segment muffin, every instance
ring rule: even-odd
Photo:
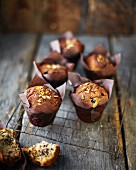
[[[89,67],[92,71],[99,71],[105,67],[106,67],[111,64],[112,65],[114,65],[110,62],[109,58],[106,57],[100,54],[93,54],[89,56],[88,57],[86,61]]]
[[[80,75],[75,73],[69,73],[69,79],[71,86],[72,84],[73,89],[70,93],[70,97],[75,107],[76,112],[80,120],[87,123],[92,123],[97,121],[101,118],[103,110],[104,110],[108,102],[111,95],[111,91],[113,84],[113,80],[99,80],[92,82],[88,81],[88,82],[84,82]],[[75,81],[76,79],[77,81],[77,82]],[[74,81],[72,80],[75,79]],[[87,81],[86,79],[85,80]]]
[[[74,38],[71,38],[67,39],[60,39],[59,42],[62,55],[70,62],[74,63],[76,64],[80,57],[80,54],[83,53],[84,50],[84,46],[78,39]]]
[[[78,86],[75,90],[75,92],[82,101],[85,106],[86,104],[86,107],[96,108],[96,107],[101,105],[107,103],[108,99],[108,94],[104,88],[99,86],[96,84],[92,82],[88,82],[83,84],[82,84]]]
[[[41,142],[36,144],[32,146],[30,146],[23,148],[23,151],[30,162],[34,165],[43,167],[46,166],[50,166],[55,165],[53,164],[57,161],[56,160],[60,154],[60,149],[59,145],[50,143],[45,142],[47,141],[43,141]]]
[[[102,45],[98,45],[94,50],[94,51],[85,57],[82,56],[81,60],[87,77],[93,80],[104,78],[111,78],[111,77],[116,71],[117,67],[119,64],[121,60],[121,55],[119,54],[117,54],[113,56],[112,57],[106,49],[105,51],[105,49]]]
[[[57,51],[53,52],[48,56],[40,63],[38,63],[34,62],[34,66],[37,74],[41,74],[39,75],[44,78],[46,80],[55,88],[63,84],[67,81],[68,75],[68,71],[72,71],[74,66],[74,64],[72,63],[68,63],[66,59],[64,59],[64,57],[57,52],[55,52]]]
[[[59,86],[65,82],[67,81],[68,75],[68,69],[66,67],[59,64],[43,64],[39,69],[43,76],[44,77],[48,80],[48,81],[54,88]],[[51,76],[49,76],[47,78],[47,74]]]
[[[1,163],[9,167],[12,167],[17,164],[22,160],[22,154],[20,146],[16,136],[16,134],[13,130],[4,128],[0,130],[0,163]]]
[[[45,86],[37,86],[29,88],[25,91],[25,93],[26,97],[30,105],[30,106],[28,110],[28,114],[29,120],[32,124],[36,126],[43,127],[48,125],[52,123],[59,108],[61,103],[61,98],[58,93],[49,88]],[[30,109],[35,111],[35,113],[34,113],[30,111],[29,113],[29,109]]]
[[[56,40],[52,41],[50,44],[51,51],[57,50],[60,53],[70,62],[74,63],[75,65],[76,66],[79,59],[84,50],[84,46],[78,39],[74,38],[73,34],[71,33],[73,32],[68,31]]]
[[[58,90],[58,91],[52,88],[54,87],[50,86],[50,84],[45,84],[45,80],[41,79],[37,76],[35,76],[29,85],[28,89],[26,89],[24,93],[20,94],[20,97],[23,103],[24,107],[27,112],[29,120],[34,126],[43,127],[44,127],[52,123],[59,108],[61,104],[64,93],[65,88],[65,84],[59,87]]]

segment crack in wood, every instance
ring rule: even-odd
[[[122,110],[121,105],[121,92],[119,84],[117,77],[117,75],[115,75],[114,78],[115,89],[117,101],[118,110],[119,114],[120,128],[120,132],[122,137],[123,147],[124,156],[125,162],[125,166],[127,170],[129,170],[128,159],[126,148],[126,143],[125,134],[125,130],[123,122],[125,107],[124,110]],[[109,36],[108,38],[109,42],[109,49],[111,50],[108,50],[112,53],[114,53],[114,52],[111,39],[113,38]],[[131,76],[130,77],[131,79]]]

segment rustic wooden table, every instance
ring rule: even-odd
[[[5,123],[6,127],[16,130],[18,133],[19,140],[22,146],[31,145],[43,140],[46,140],[53,143],[58,143],[61,148],[61,155],[57,161],[57,164],[53,167],[45,169],[60,170],[98,170],[129,169],[136,170],[136,130],[135,126],[136,118],[136,108],[135,104],[136,96],[136,90],[134,89],[136,85],[136,55],[135,57],[136,49],[136,37],[110,37],[84,36],[77,36],[85,45],[85,52],[87,53],[91,51],[97,43],[103,43],[112,53],[121,52],[123,56],[121,64],[114,79],[115,81],[112,97],[108,105],[103,114],[102,118],[99,122],[91,124],[87,124],[80,121],[77,117],[73,106],[68,97],[70,87],[68,85],[66,91],[66,96],[58,112],[53,125],[43,128],[38,128],[31,125],[28,121],[26,113],[24,111],[18,95],[21,92],[26,88],[28,83],[31,79],[33,74],[33,67],[32,62],[33,60],[40,61],[45,55],[49,53],[49,42],[57,37],[57,35],[42,35],[19,33],[12,34],[0,34],[0,119]],[[80,63],[75,71],[80,73],[84,77],[84,73]],[[45,168],[32,167],[31,165],[27,165],[27,170],[36,169],[41,170]]]

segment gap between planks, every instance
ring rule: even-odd
[[[122,110],[121,103],[121,92],[119,84],[117,77],[117,72],[116,75],[115,74],[114,78],[115,92],[116,96],[118,111],[119,116],[120,128],[117,133],[119,134],[117,135],[122,135],[118,138],[122,138],[122,142],[123,146],[122,151],[124,153],[124,157],[125,165],[126,169],[129,170],[128,159],[126,151],[126,146],[125,131],[123,122],[124,114]],[[109,45],[109,50],[111,54],[114,54],[113,46],[112,42],[112,38],[114,37],[110,36],[108,37]]]

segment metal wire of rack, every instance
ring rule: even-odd
[[[84,123],[79,120],[77,116],[73,105],[68,96],[69,90],[67,90],[67,93],[61,105],[59,110],[56,115],[54,122],[50,125],[46,127],[38,127],[34,126],[30,123],[28,119],[27,114],[24,110],[23,108],[22,113],[24,113],[19,115],[19,116],[15,113],[14,117],[8,126],[10,127],[21,134],[33,135],[36,137],[41,137],[45,139],[45,140],[49,140],[60,143],[67,144],[78,147],[89,149],[100,150],[103,152],[108,152],[109,154],[109,149],[105,148],[101,149],[100,147],[97,148],[97,146],[102,146],[107,145],[108,147],[108,141],[103,141],[99,140],[98,134],[97,136],[97,131],[92,131],[92,126],[89,124]],[[92,125],[98,127],[98,131],[100,131],[101,126],[101,122]],[[91,137],[90,139],[90,135],[87,133],[93,134],[93,138]],[[101,130],[101,133],[103,133],[103,130]]]

